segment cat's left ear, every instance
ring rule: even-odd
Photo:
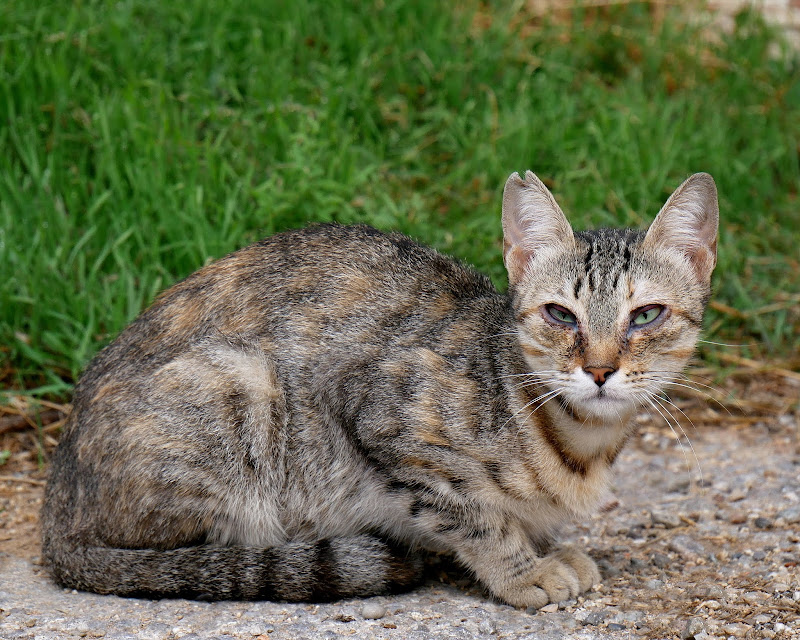
[[[644,246],[653,249],[661,247],[679,251],[687,258],[701,282],[708,282],[716,263],[719,214],[717,192],[713,178],[708,173],[697,173],[688,178],[669,198],[649,228],[644,241]]]

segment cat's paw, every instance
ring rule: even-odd
[[[601,576],[594,561],[585,553],[570,547],[565,547],[544,557],[533,566],[523,581],[513,585],[505,586],[497,595],[513,606],[539,608],[553,602],[558,602],[575,597],[600,581]]]

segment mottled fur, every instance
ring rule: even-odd
[[[692,176],[670,199],[648,232],[605,230],[574,233],[544,185],[530,171],[523,180],[514,173],[506,184],[502,213],[510,293],[499,294],[486,277],[405,237],[359,226],[322,225],[276,235],[221,259],[170,288],[90,364],[75,390],[74,407],[53,460],[42,517],[44,554],[58,583],[69,587],[125,595],[313,600],[383,593],[412,586],[421,576],[420,550],[447,551],[471,570],[497,597],[517,606],[540,606],[574,596],[600,579],[593,561],[579,549],[551,547],[555,531],[568,519],[590,513],[606,495],[611,466],[628,436],[630,414],[683,368],[698,335],[715,257],[717,209],[715,184],[705,173]],[[664,307],[659,319],[641,328],[632,324],[632,313],[653,303]],[[574,324],[557,321],[552,314],[563,308],[576,316]]]

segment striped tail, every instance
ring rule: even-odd
[[[232,600],[322,601],[385,594],[411,589],[422,581],[424,564],[422,558],[406,549],[369,535],[361,535],[307,543],[295,542],[272,548],[230,547],[204,545],[166,550],[112,548],[99,546],[79,547],[47,541],[43,553],[50,563],[54,577],[62,586],[104,594],[135,597],[172,598],[180,597],[207,600]]]

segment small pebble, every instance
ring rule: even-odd
[[[780,511],[777,515],[778,518],[782,518],[789,524],[796,524],[800,523],[800,507],[790,507]]]
[[[496,625],[493,621],[489,620],[482,620],[478,626],[478,631],[485,635],[492,635],[497,633],[497,629]]]
[[[606,627],[610,630],[625,630],[626,626],[622,624],[616,623],[609,623]]]
[[[378,603],[368,602],[364,604],[361,614],[364,619],[382,619],[386,614],[386,608]]]
[[[747,633],[751,628],[750,626],[743,623],[731,623],[723,626],[722,628],[724,632],[728,635],[736,637],[745,637]]]
[[[731,514],[728,521],[732,524],[742,524],[747,521],[747,517],[746,513],[737,511]]]
[[[675,528],[681,525],[681,518],[676,514],[671,512],[658,510],[653,510],[651,513],[651,517],[653,524],[660,524],[668,529]]]
[[[728,499],[732,502],[737,502],[743,500],[747,495],[747,491],[743,489],[739,488],[732,489],[732,491]]]
[[[546,613],[553,613],[558,611],[559,605],[556,603],[550,603],[540,608],[539,611]]]
[[[742,595],[743,600],[749,604],[758,604],[762,602],[770,597],[767,593],[759,591],[752,591],[746,593]]]
[[[690,618],[687,622],[681,635],[682,640],[687,640],[695,638],[700,633],[705,631],[705,627],[702,619],[698,618]]]
[[[652,555],[651,560],[652,564],[657,567],[662,569],[666,567],[670,564],[670,559],[667,555],[657,552]]]
[[[761,561],[765,559],[766,559],[767,555],[763,550],[756,550],[753,554],[753,559],[757,561]]]
[[[607,616],[605,612],[601,611],[596,611],[589,613],[583,621],[583,624],[589,626],[594,626],[602,624]]]
[[[667,493],[687,493],[690,487],[691,479],[689,475],[685,474],[675,478],[667,484],[666,489]]]
[[[702,555],[705,553],[705,547],[699,541],[692,537],[687,535],[680,535],[674,537],[668,544],[669,549],[683,556]]]
[[[755,519],[754,524],[757,528],[762,529],[767,529],[772,527],[772,520],[768,518],[764,517],[759,517]]]
[[[658,579],[649,579],[644,584],[645,588],[652,590],[656,590],[661,588],[665,585],[663,581]]]
[[[703,585],[698,585],[692,592],[692,596],[698,598],[702,598],[723,599],[725,596],[725,591],[719,584],[705,584]]]

